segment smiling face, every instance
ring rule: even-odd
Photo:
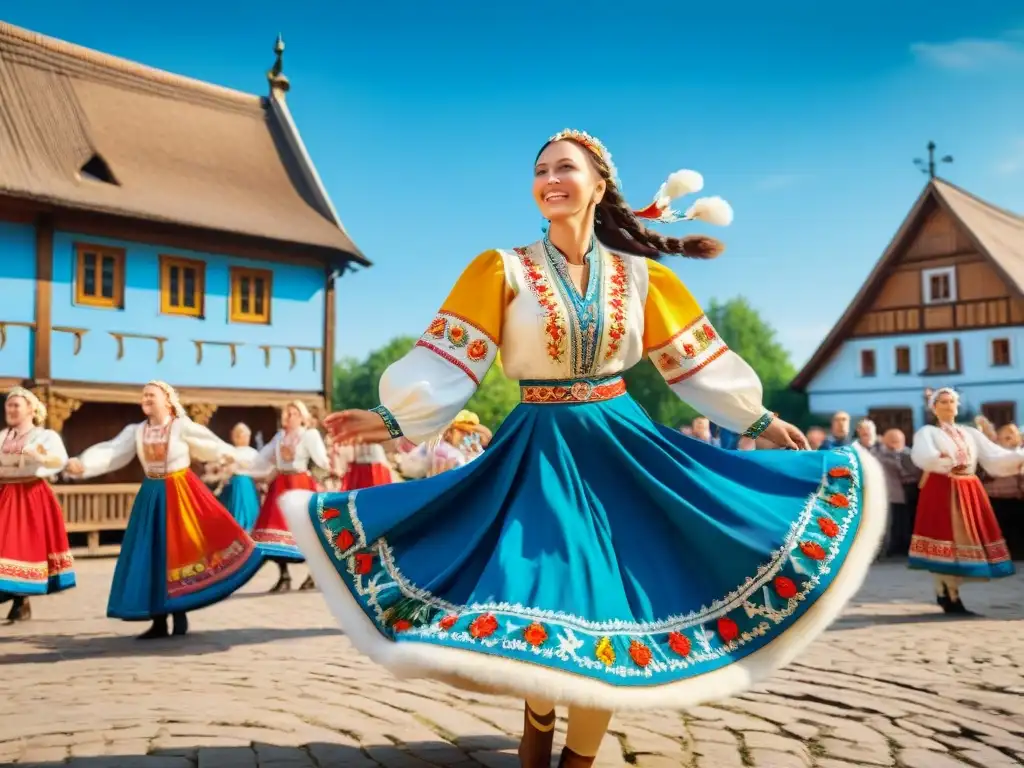
[[[26,426],[32,422],[33,416],[32,407],[26,398],[19,396],[7,396],[5,403],[5,418],[8,426],[16,428]]]
[[[958,412],[958,406],[957,399],[950,392],[943,392],[937,398],[933,406],[933,410],[938,420],[944,423],[952,423],[956,419]]]
[[[141,407],[145,415],[152,420],[158,421],[168,417],[170,410],[170,406],[167,394],[163,389],[154,385],[148,385],[142,389]]]
[[[282,427],[287,431],[293,431],[302,427],[304,419],[300,411],[293,405],[289,405],[284,410],[282,414]]]
[[[542,150],[535,163],[533,187],[533,197],[543,217],[553,222],[560,221],[585,215],[589,208],[601,200],[607,187],[606,182],[600,177],[588,155],[588,150],[571,141],[558,141],[548,145]]]

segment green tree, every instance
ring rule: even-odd
[[[361,362],[350,358],[339,362],[335,367],[334,402],[335,409],[346,409],[350,408],[367,409],[379,404],[378,388],[380,379],[387,367],[410,351],[416,343],[416,337],[402,336],[393,339],[383,346],[372,352]]]
[[[650,360],[646,357],[624,374],[628,392],[654,421],[673,427],[680,427],[692,421],[699,413],[689,405],[679,399],[666,383],[661,374]]]
[[[750,364],[758,374],[766,391],[772,391],[787,388],[796,373],[787,350],[777,341],[775,330],[766,322],[744,297],[737,297],[724,302],[712,300],[706,310],[708,319],[730,348]]]

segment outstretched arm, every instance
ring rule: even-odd
[[[751,366],[727,346],[690,292],[668,267],[653,261],[649,263],[649,285],[645,308],[644,342],[648,355],[667,383],[677,395],[715,423],[738,434],[757,439],[762,435],[776,443],[786,444],[785,437],[791,431],[803,441],[800,432],[776,418],[762,403],[762,384]]]
[[[350,411],[333,415],[324,421],[340,440],[371,437],[377,442],[404,436],[416,443],[424,442],[444,430],[470,399],[496,358],[500,344],[506,297],[506,281],[502,256],[499,251],[488,251],[477,257],[462,274],[438,313],[409,353],[391,365],[382,376],[379,387],[381,405],[371,410],[378,414],[371,419],[364,412]],[[379,427],[382,420],[387,429]]]

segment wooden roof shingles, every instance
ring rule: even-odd
[[[282,101],[247,94],[162,71],[45,36],[0,21],[0,194],[47,203],[57,206],[254,237],[322,250],[331,262],[370,264],[343,229],[320,184]],[[98,180],[81,170],[97,155],[108,167],[115,183]]]
[[[1024,217],[993,205],[940,178],[930,180],[887,248],[846,310],[790,385],[795,389],[804,390],[848,336],[857,320],[868,307],[876,290],[889,275],[889,268],[897,261],[911,241],[928,212],[937,205],[952,217],[974,244],[981,255],[989,260],[1006,281],[1008,287],[1019,296],[1024,296]]]

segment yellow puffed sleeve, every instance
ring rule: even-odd
[[[380,381],[380,406],[375,409],[387,423],[393,436],[404,435],[415,442],[427,440],[446,428],[471,397],[498,354],[509,289],[506,281],[503,258],[498,250],[489,250],[477,256],[463,272],[436,315],[409,354],[389,366]]]
[[[645,303],[644,347],[648,355],[667,383],[677,395],[715,423],[735,432],[758,436],[772,420],[762,403],[762,385],[755,371],[738,355],[730,350],[690,292],[672,270],[660,262],[648,261],[649,288]]]

